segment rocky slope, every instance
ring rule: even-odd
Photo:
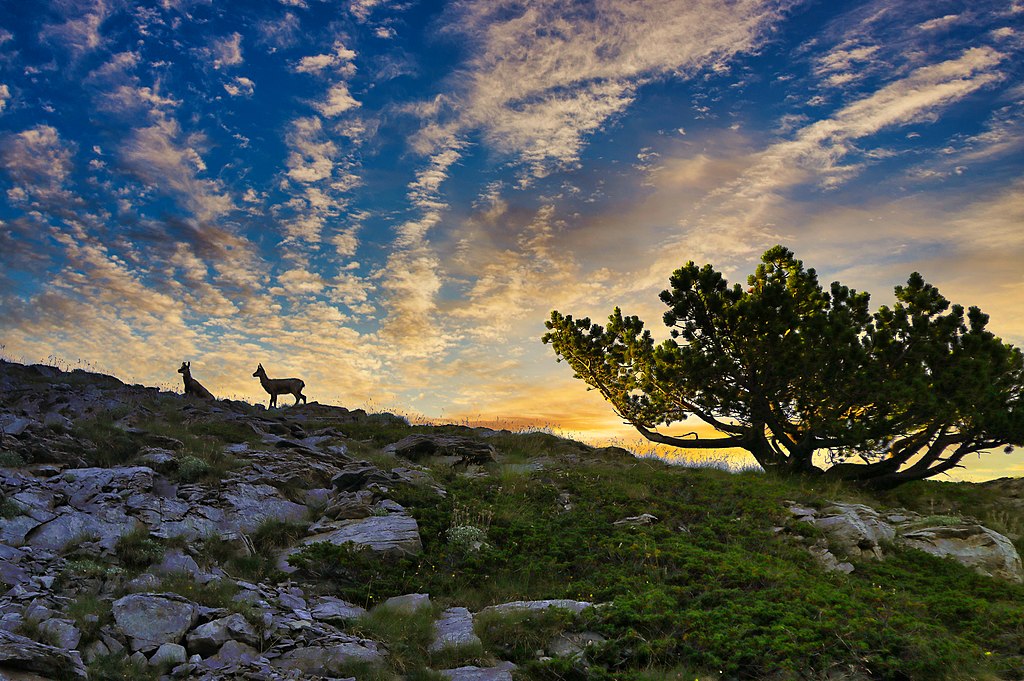
[[[421,554],[425,542],[415,515],[396,501],[396,490],[414,489],[419,500],[444,499],[447,491],[431,472],[437,465],[463,476],[488,476],[507,456],[492,445],[496,431],[466,429],[410,434],[400,418],[316,404],[271,411],[243,403],[203,401],[123,383],[111,377],[2,362],[0,366],[0,489],[3,493],[0,528],[0,677],[21,669],[21,678],[190,678],[201,679],[382,678],[380,668],[401,671],[396,644],[370,636],[372,617],[426,618],[432,631],[428,649],[435,679],[511,679],[516,665],[480,645],[480,622],[519,613],[558,611],[565,624],[536,650],[536,657],[572,660],[579,670],[586,648],[605,639],[575,623],[590,601],[566,599],[506,602],[472,610],[457,602],[432,603],[429,594],[403,594],[378,604],[349,602],[316,585],[317,573],[300,559],[306,549],[349,551],[386,566]],[[795,525],[779,529],[785,541],[802,541],[826,568],[852,572],[858,559],[881,558],[894,541],[958,561],[983,574],[1013,583],[1024,578],[1016,548],[1005,537],[976,523],[956,519],[935,525],[919,514],[889,512],[884,516],[865,506],[827,504],[820,508],[789,502]],[[459,539],[470,553],[486,545],[486,534],[468,520]],[[596,450],[573,443],[577,455],[628,462],[622,450]],[[621,519],[629,527],[659,522],[654,515]],[[547,464],[543,456],[516,466],[541,472]],[[391,427],[396,435],[385,448],[378,443]],[[817,527],[813,537],[800,538],[803,526]],[[557,501],[568,510],[572,503],[567,495]],[[372,432],[376,445],[359,437]]]

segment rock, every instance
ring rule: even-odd
[[[153,649],[164,643],[177,643],[194,624],[198,616],[198,605],[176,594],[150,594],[144,593],[127,595],[115,601],[112,606],[114,619],[119,630],[130,639],[132,650]]]
[[[368,612],[363,608],[337,598],[328,596],[319,598],[310,608],[311,616],[315,619],[328,622],[344,622],[353,620]]]
[[[170,473],[176,470],[178,466],[178,460],[173,451],[169,449],[156,447],[149,447],[142,450],[136,459],[142,464],[160,473]]]
[[[494,447],[488,443],[471,438],[452,435],[413,434],[387,446],[384,451],[415,461],[428,457],[438,456],[453,457],[453,464],[470,465],[478,465],[495,462],[497,453]]]
[[[339,521],[333,524],[334,529],[302,539],[302,545],[325,541],[337,545],[352,543],[358,548],[363,548],[389,556],[416,555],[422,552],[422,544],[415,519],[408,515],[393,514],[385,516],[371,516],[363,519]]]
[[[383,602],[379,607],[407,614],[411,614],[416,612],[421,609],[431,607],[430,598],[428,594],[414,593],[392,597]]]
[[[651,514],[645,513],[638,516],[628,517],[614,522],[613,525],[643,526],[652,524],[659,521],[657,517]]]
[[[185,663],[187,659],[186,649],[179,644],[171,643],[163,643],[149,659],[150,666],[159,666],[169,668]]]
[[[48,636],[46,637],[58,647],[67,650],[73,650],[77,648],[81,637],[81,633],[72,620],[56,618],[51,618],[43,621],[39,625],[39,630]]]
[[[105,656],[111,654],[109,649],[101,640],[95,640],[85,646],[82,652],[83,657],[86,663],[92,662],[96,658]]]
[[[236,613],[225,617],[217,619],[197,627],[188,634],[187,641],[189,651],[205,656],[215,654],[228,640],[235,640],[251,645],[257,644],[259,638],[255,628],[241,615]]]
[[[233,486],[222,495],[230,517],[232,517],[231,528],[247,533],[252,532],[268,519],[275,519],[291,521],[297,521],[304,518],[307,510],[305,506],[283,499],[277,489],[269,485],[240,483]]]
[[[390,482],[388,476],[377,467],[364,461],[360,461],[345,465],[330,481],[331,487],[340,492],[354,492],[362,489],[371,483],[386,484]]]
[[[901,532],[897,540],[898,544],[921,550],[936,556],[953,559],[983,575],[999,578],[1018,583],[1024,583],[1024,569],[1018,552],[1008,538],[990,529],[977,524],[962,523],[947,526],[916,528]]]
[[[176,573],[186,574],[194,578],[202,574],[202,571],[194,559],[179,549],[173,549],[165,553],[160,563],[152,568],[153,572],[158,575],[166,575]]]
[[[36,642],[14,633],[0,630],[0,666],[4,666],[36,672],[47,677],[56,678],[66,678],[87,679],[87,672],[78,651],[66,651],[60,648]]]
[[[808,550],[821,566],[827,571],[832,572],[834,571],[846,574],[852,573],[855,569],[851,563],[847,562],[841,562],[828,550],[826,541],[820,544],[816,544],[809,547]]]
[[[844,553],[851,558],[880,559],[884,557],[881,544],[892,542],[895,537],[895,529],[883,520],[876,510],[860,504],[844,504],[836,503],[823,508],[819,515],[811,521],[817,527],[822,530],[832,543],[839,546]]]
[[[576,658],[582,657],[587,647],[607,641],[605,637],[595,632],[562,632],[547,645],[547,653],[553,657]]]
[[[143,573],[125,583],[125,590],[130,593],[140,593],[151,592],[158,588],[161,582],[160,578],[149,572]]]
[[[253,647],[239,641],[229,640],[223,644],[218,652],[210,658],[201,661],[201,665],[213,669],[220,669],[249,662],[259,657],[259,652]],[[194,655],[189,660],[193,660],[199,655]]]
[[[570,611],[575,615],[580,614],[583,610],[592,605],[591,603],[566,599],[555,599],[551,600],[517,601],[487,607],[481,610],[479,614],[492,613],[507,613],[521,611],[543,611],[549,608],[557,608]]]
[[[454,669],[445,670],[441,670],[441,674],[454,681],[513,681],[512,671],[516,669],[516,665],[510,662],[503,662],[493,667],[486,668],[482,668],[474,666],[467,666]]]
[[[0,430],[3,434],[17,437],[23,434],[29,427],[34,425],[38,426],[39,424],[31,419],[21,417],[17,417],[12,414],[2,414],[0,417]]]
[[[477,647],[483,644],[474,631],[473,624],[473,616],[467,608],[461,607],[455,607],[445,610],[434,624],[434,639],[427,650],[436,652],[446,648]]]
[[[30,530],[25,536],[25,542],[31,546],[57,550],[62,550],[74,542],[81,542],[83,537],[95,537],[102,549],[113,550],[119,538],[141,526],[137,520],[126,515],[120,507],[108,506],[100,510],[90,511],[82,511],[67,507],[52,520],[38,525]]]
[[[324,645],[314,645],[295,649],[284,654],[270,663],[276,668],[283,670],[295,670],[307,675],[337,676],[343,673],[345,665],[352,662],[378,663],[383,661],[383,656],[375,642],[343,634],[339,636],[342,642]]]

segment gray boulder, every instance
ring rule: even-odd
[[[187,635],[187,644],[190,652],[206,656],[214,654],[229,640],[239,641],[251,645],[257,644],[259,637],[255,629],[242,615],[236,613],[198,626]]]
[[[163,643],[149,659],[150,666],[160,666],[168,668],[176,666],[185,663],[187,659],[186,649],[179,644],[173,643]]]
[[[59,647],[66,650],[76,650],[81,639],[81,633],[72,620],[57,618],[51,618],[44,621],[39,624],[39,630],[47,635],[48,639]]]
[[[198,616],[198,605],[176,594],[163,594],[141,593],[127,595],[115,601],[112,606],[114,620],[119,630],[130,639],[132,650],[147,650],[154,649],[165,643],[178,643],[189,629],[193,627]]]
[[[308,646],[292,650],[273,660],[271,664],[278,669],[288,671],[295,670],[306,675],[337,676],[341,675],[346,665],[353,662],[376,663],[383,661],[384,657],[375,642],[346,635],[340,635],[341,641],[329,644]]]
[[[87,673],[79,652],[74,650],[69,651],[56,647],[36,642],[26,637],[0,629],[0,666],[11,667],[38,673],[44,676],[54,678],[64,678],[87,679]]]
[[[513,677],[512,672],[516,669],[516,665],[510,662],[502,662],[495,666],[487,668],[482,668],[474,666],[466,666],[454,669],[443,670],[439,673],[454,681],[512,681]]]
[[[432,653],[448,648],[475,647],[481,646],[482,642],[475,633],[473,626],[473,616],[467,608],[461,607],[456,607],[445,610],[434,624],[434,639],[428,648]]]
[[[314,619],[327,622],[343,622],[353,620],[368,612],[363,608],[334,597],[321,597],[314,602],[309,609],[311,615]]]
[[[953,525],[912,529],[901,532],[897,540],[897,544],[921,550],[936,556],[953,559],[983,575],[999,578],[1018,583],[1024,583],[1024,570],[1021,559],[1015,547],[1007,537],[981,525],[969,523],[962,523]]]
[[[390,609],[401,613],[412,614],[424,608],[431,608],[431,602],[428,594],[415,593],[402,595],[389,598],[379,606],[386,609]]]
[[[862,504],[848,504],[836,503],[824,508],[813,521],[814,525],[823,531],[829,540],[840,547],[846,556],[853,558],[880,559],[884,557],[882,545],[893,541],[895,537],[895,529],[875,510]]]
[[[478,614],[493,613],[505,614],[514,612],[531,611],[544,611],[551,607],[570,611],[576,616],[592,604],[588,602],[578,601],[567,599],[554,599],[550,600],[517,601],[486,607]]]
[[[330,524],[331,530],[305,538],[301,543],[308,544],[325,541],[337,545],[352,543],[358,548],[366,549],[389,556],[416,555],[422,552],[422,545],[416,520],[409,515],[391,514],[384,516],[372,516],[362,519],[340,521]]]
[[[202,665],[208,668],[215,669],[222,669],[251,662],[260,656],[259,652],[253,647],[239,641],[229,640],[220,648],[217,654],[202,661]],[[195,654],[193,658],[199,657]]]
[[[497,453],[494,447],[488,443],[472,438],[450,435],[413,434],[385,447],[385,451],[415,461],[428,457],[446,457],[455,465],[477,465],[495,462]]]
[[[126,515],[122,509],[114,506],[107,506],[103,508],[90,511],[82,511],[66,506],[62,513],[49,521],[38,525],[30,530],[25,536],[25,542],[30,546],[56,550],[62,550],[73,542],[79,541],[85,537],[96,537],[100,546],[108,550],[113,550],[119,538],[141,526],[137,520]]]

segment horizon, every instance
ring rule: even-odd
[[[782,242],[827,282],[836,280],[872,294],[872,308],[892,300],[892,289],[918,270],[952,302],[979,306],[991,316],[990,330],[1020,348],[1024,337],[1024,0],[823,2],[816,0],[513,2],[357,0],[262,0],[258,2],[58,0],[0,7],[0,273],[0,354],[36,363],[51,355],[135,382],[179,389],[182,360],[215,395],[266,403],[253,369],[261,362],[271,377],[301,377],[311,400],[357,408],[375,405],[428,420],[547,427],[595,442],[641,440],[540,341],[551,308],[602,323],[615,306],[643,318],[657,339],[667,337],[658,296],[673,270],[690,261],[712,263],[732,281],[743,281],[766,248]],[[957,476],[1024,476],[1024,454],[993,451]]]

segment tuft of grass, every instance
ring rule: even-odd
[[[165,550],[164,544],[157,539],[151,537],[148,528],[142,526],[120,536],[115,546],[115,554],[124,566],[134,569],[143,569],[157,562],[163,557]]]
[[[37,642],[56,647],[60,646],[60,642],[55,634],[42,629],[41,627],[42,621],[31,618],[25,618],[20,623],[16,629],[16,633]]]
[[[12,451],[8,451],[0,451],[0,467],[8,468],[9,467],[19,467],[25,465],[25,460],[19,453]]]
[[[571,612],[555,608],[549,608],[543,611],[484,612],[475,617],[474,630],[483,643],[485,649],[497,657],[521,664],[537,659],[539,651],[543,651],[552,639],[570,628],[574,619]]]
[[[411,612],[380,606],[357,619],[350,629],[356,635],[381,642],[386,646],[389,652],[388,662],[395,672],[403,675],[413,670],[422,669],[427,658],[427,649],[433,639],[433,623],[437,613],[435,607],[424,607]]]
[[[273,580],[282,575],[277,565],[279,550],[291,545],[300,538],[306,535],[307,523],[280,520],[276,518],[267,518],[254,530],[249,539],[254,552],[252,555],[239,555],[233,552],[224,559],[223,563],[231,570],[250,580],[257,581]],[[222,549],[225,554],[231,549],[221,546],[212,550]]]
[[[71,432],[74,437],[93,443],[93,448],[85,457],[91,465],[106,467],[127,464],[145,445],[145,438],[138,434],[128,432],[116,424],[118,420],[128,412],[126,408],[101,413],[91,418],[74,421]]]
[[[66,613],[75,623],[76,627],[81,631],[82,636],[81,645],[85,645],[100,638],[100,631],[103,626],[110,624],[113,620],[111,604],[109,600],[102,599],[94,594],[81,594],[67,606]]]
[[[9,498],[4,494],[0,493],[0,517],[7,519],[12,519],[22,514],[23,510],[17,502]]]
[[[235,604],[233,598],[238,592],[239,588],[235,583],[228,580],[216,580],[201,584],[197,582],[187,573],[173,573],[163,577],[160,582],[159,590],[178,594],[198,604],[213,608],[231,609]]]
[[[156,681],[160,676],[160,671],[154,667],[136,663],[123,653],[114,653],[94,658],[87,666],[88,677],[90,681]]]

